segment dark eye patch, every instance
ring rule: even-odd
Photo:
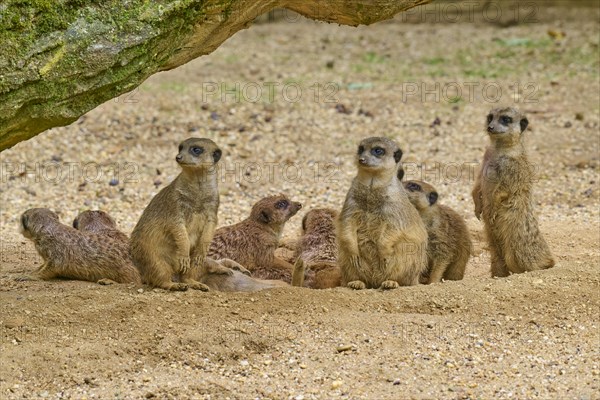
[[[192,146],[189,151],[192,155],[197,156],[198,156],[204,152],[204,149],[201,147],[196,146]]]
[[[493,118],[493,114],[489,113],[491,114],[488,114],[487,118],[487,122],[488,124],[492,122]]]
[[[181,143],[178,148],[178,149],[180,153],[183,149],[183,145]]]
[[[357,154],[359,155],[363,153],[364,151],[364,146],[360,145],[358,148],[358,150]]]
[[[513,121],[513,119],[511,117],[507,116],[501,116],[500,121],[503,125],[508,125],[512,123]]]
[[[412,191],[410,192],[421,191],[421,186],[418,184],[413,182],[409,182],[406,186],[407,190]]]
[[[373,147],[375,148],[371,149],[371,154],[378,157],[383,157],[381,156],[385,155],[385,149],[384,149],[380,147]]]
[[[290,203],[286,200],[279,200],[275,205],[276,208],[278,209],[282,209],[286,208],[289,204]]]

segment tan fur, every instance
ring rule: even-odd
[[[133,265],[128,254],[127,240],[117,235],[109,238],[93,229],[87,230],[77,230],[60,222],[57,214],[46,208],[35,208],[25,211],[21,218],[21,231],[24,236],[33,241],[38,252],[44,261],[43,265],[32,274],[18,279],[23,280],[35,279],[46,280],[57,278],[62,278],[104,283],[116,282],[121,283],[141,283],[139,273]],[[102,215],[102,221],[97,221],[104,231],[117,231],[116,225],[111,218],[105,219]]]
[[[285,261],[275,257],[274,253],[278,246],[285,223],[301,209],[301,203],[291,201],[286,195],[268,196],[260,200],[253,206],[249,217],[241,222],[233,225],[219,228],[216,232],[208,252],[209,256],[216,259],[229,258],[243,265],[252,272],[253,277],[263,279],[278,279],[290,283],[292,276],[293,266]]]
[[[427,249],[428,263],[428,268],[422,275],[421,283],[434,283],[443,280],[462,280],[468,260],[472,251],[472,243],[468,229],[462,217],[449,207],[439,204],[437,190],[431,185],[421,181],[407,181],[403,183],[408,195],[409,199],[418,211],[422,218],[428,233],[428,245]]]
[[[547,244],[539,231],[537,218],[535,214],[532,192],[533,188],[534,172],[525,150],[523,132],[528,124],[526,117],[514,108],[492,109],[488,116],[487,129],[491,144],[486,150],[481,168],[476,179],[472,194],[477,218],[482,218],[491,255],[491,275],[497,277],[504,277],[510,274],[549,268],[555,264]],[[511,121],[502,121],[508,117]]]
[[[292,282],[292,286],[304,286],[316,289],[323,289],[341,286],[341,271],[337,263],[337,245],[335,231],[335,221],[338,215],[337,210],[325,209],[314,209],[305,214],[302,223],[302,235],[296,248],[295,256],[296,260]]]
[[[131,253],[134,263],[141,273],[143,281],[152,286],[170,290],[185,290],[189,288],[208,291],[208,287],[195,279],[199,269],[204,273],[220,273],[232,275],[232,270],[214,262],[207,262],[206,255],[216,227],[219,198],[215,165],[220,159],[221,151],[211,139],[190,138],[181,143],[176,160],[182,169],[180,174],[151,200],[131,234]],[[173,275],[178,276],[180,282],[172,282]],[[194,154],[199,148],[201,153]]]
[[[290,286],[281,280],[263,280],[254,278],[235,270],[231,276],[222,274],[204,274],[199,280],[204,284],[205,284],[212,290],[227,292],[252,292],[279,287]],[[224,260],[220,260],[222,263]]]
[[[342,273],[342,283],[354,289],[373,288],[391,289],[398,287],[418,284],[419,277],[427,265],[427,231],[416,209],[412,206],[402,185],[397,176],[397,171],[402,152],[394,141],[381,137],[374,137],[362,140],[356,159],[359,172],[354,179],[337,222],[338,260]],[[372,154],[382,148],[385,154],[379,155]]]

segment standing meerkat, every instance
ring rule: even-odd
[[[290,200],[287,196],[281,194],[261,199],[253,206],[249,217],[236,224],[220,228],[216,231],[208,252],[209,256],[216,259],[229,258],[241,264],[251,272],[253,277],[264,279],[280,279],[290,284],[294,267],[289,263],[276,257],[274,253],[278,247],[285,223],[301,209],[302,204]]]
[[[38,252],[44,261],[43,265],[31,275],[20,277],[19,280],[47,280],[55,278],[63,278],[96,282],[104,284],[113,282],[124,283],[141,283],[139,273],[132,263],[128,251],[127,243],[122,242],[121,238],[111,239],[92,231],[81,231],[61,223],[57,214],[46,208],[34,208],[24,212],[21,217],[21,231],[24,237],[32,240]],[[114,221],[110,220],[102,223],[113,224],[115,229]]]
[[[456,212],[450,208],[438,203],[438,193],[432,185],[421,181],[405,181],[404,186],[407,191],[409,199],[418,211],[424,223],[428,233],[428,245],[427,249],[428,261],[428,268],[422,276],[424,283],[432,283],[439,282],[443,279],[448,280],[462,280],[468,260],[472,251],[472,244],[469,232],[463,218]]]
[[[335,230],[335,221],[338,216],[338,211],[326,208],[310,210],[302,219],[302,235],[296,248],[295,255],[296,261],[292,281],[292,286],[305,286],[316,289],[323,289],[341,286],[341,272],[337,262],[337,253],[338,253]]]
[[[337,223],[338,259],[342,274],[342,283],[353,289],[375,288],[388,289],[418,284],[420,275],[427,266],[427,231],[417,211],[411,204],[404,188],[398,178],[398,165],[403,153],[394,141],[383,137],[372,137],[360,141],[356,158],[358,172],[348,192]]]
[[[532,193],[534,172],[526,153],[523,134],[528,125],[528,119],[515,108],[498,108],[492,110],[487,117],[487,132],[491,142],[487,149],[472,192],[477,218],[483,220],[491,255],[491,276],[496,277],[504,277],[512,273],[519,273],[553,267],[555,263],[547,244],[539,231],[537,218],[535,214]]]
[[[131,235],[130,249],[133,262],[140,271],[144,282],[152,286],[170,290],[185,290],[189,288],[207,291],[209,287],[194,279],[197,269],[210,273],[233,274],[232,270],[205,258],[216,227],[219,198],[216,165],[223,153],[212,140],[203,138],[190,138],[180,143],[176,161],[182,170],[176,179],[154,196],[143,212]],[[180,282],[173,282],[172,275],[178,275]]]

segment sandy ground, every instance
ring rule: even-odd
[[[155,75],[135,91],[103,104],[69,127],[55,129],[1,153],[0,398],[128,398],[271,399],[538,398],[600,399],[599,314],[600,209],[599,8],[536,8],[535,19],[504,28],[479,18],[449,24],[446,18],[419,24],[420,14],[358,29],[292,19],[255,26],[234,36],[214,53],[172,71]],[[358,140],[372,135],[388,135],[401,143],[408,177],[429,180],[439,189],[441,201],[463,214],[477,244],[464,281],[397,289],[390,292],[285,288],[251,294],[185,292],[173,293],[123,285],[106,287],[79,281],[14,282],[14,276],[40,266],[35,249],[18,232],[18,217],[26,208],[46,206],[58,211],[66,224],[81,210],[99,208],[113,214],[122,229],[129,233],[152,196],[179,173],[174,160],[177,143],[188,136],[212,137],[223,149],[220,224],[239,222],[258,198],[281,191],[304,204],[304,209],[286,225],[285,238],[296,238],[304,210],[324,206],[340,208],[355,169],[351,162]],[[489,254],[481,240],[482,224],[474,218],[470,193],[474,174],[487,142],[482,123],[489,109],[499,104],[516,106],[527,112],[532,125],[526,134],[531,157],[537,168],[536,201],[541,227],[560,265],[551,270],[498,279],[489,279]]]

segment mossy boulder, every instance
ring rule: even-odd
[[[202,55],[209,54],[234,33],[249,26],[256,17],[275,8],[286,8],[313,19],[355,26],[389,19],[398,13],[431,0],[383,0],[361,1],[353,0],[333,1],[313,0],[269,1],[247,0],[103,0],[7,0],[0,4],[0,152],[51,127],[66,125],[103,102],[132,90],[154,73],[174,68]]]

